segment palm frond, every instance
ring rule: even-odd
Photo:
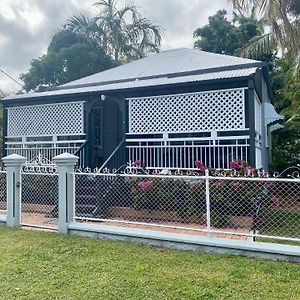
[[[243,48],[237,50],[236,54],[240,56],[249,58],[256,59],[261,56],[261,55],[269,52],[274,50],[274,38],[273,34],[269,33],[261,36],[255,37],[254,38],[250,40],[249,44]]]
[[[95,25],[92,19],[81,13],[79,15],[75,16],[74,16],[68,20],[67,19],[66,27],[76,33],[85,34],[89,34],[93,29]]]

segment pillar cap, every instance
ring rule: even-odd
[[[26,162],[27,158],[17,154],[12,154],[7,156],[3,158],[2,159],[2,160],[6,166],[16,166],[24,164]]]
[[[66,152],[64,153],[63,153],[54,157],[52,161],[58,165],[75,165],[79,159],[80,158],[72,154]]]

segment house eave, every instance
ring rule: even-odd
[[[248,79],[254,78],[254,74],[249,75],[230,78],[222,78],[209,80],[188,82],[173,83],[167,84],[156,85],[152,85],[137,87],[124,88],[111,90],[107,89],[100,90],[84,91],[80,91],[76,92],[76,89],[69,90],[65,90],[65,93],[61,94],[47,95],[43,95],[43,93],[39,96],[32,94],[31,98],[27,93],[25,98],[19,97],[22,95],[18,95],[18,97],[7,97],[1,100],[2,106],[8,106],[16,104],[32,102],[38,102],[42,100],[45,102],[58,102],[67,97],[73,101],[77,99],[81,99],[84,97],[88,97],[92,95],[99,94],[113,95],[118,94],[124,94],[129,93],[133,91],[137,92],[141,92],[146,90],[167,89],[174,88],[193,87],[197,86],[201,87],[206,85],[210,86],[221,83],[230,83],[244,81],[246,87]]]

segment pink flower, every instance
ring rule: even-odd
[[[135,159],[134,164],[136,167],[140,167],[142,163],[141,160],[136,160]]]
[[[282,201],[281,197],[277,196],[278,195],[273,195],[271,199],[272,199],[272,201],[273,207],[278,208],[281,206],[282,202]]]
[[[202,161],[198,160],[196,162],[195,160],[195,165],[200,171],[204,171],[208,168],[204,165],[203,165]]]
[[[246,175],[250,176],[254,174],[252,173],[254,173],[256,169],[250,166],[245,168],[246,174]]]
[[[153,181],[151,180],[146,180],[148,181],[143,181],[138,184],[138,187],[143,190],[146,191],[150,190],[151,189],[153,185]]]
[[[236,191],[240,189],[242,185],[240,182],[235,182],[232,184],[232,188]]]
[[[239,170],[240,168],[240,163],[239,165],[238,161],[234,160],[230,162],[230,168],[234,170]]]

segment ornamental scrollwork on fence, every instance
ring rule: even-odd
[[[274,172],[273,174],[274,178],[287,178],[296,179],[300,179],[300,164],[295,165],[297,166],[292,166],[287,168],[281,172]]]
[[[249,166],[245,162],[241,161],[231,161],[232,169],[212,169],[205,166],[200,162],[196,161],[197,168],[189,169],[179,169],[157,168],[149,169],[144,167],[140,160],[135,161],[130,161],[125,165],[123,165],[118,168],[110,169],[106,167],[102,169],[97,168],[93,169],[88,168],[80,169],[82,168],[77,169],[77,172],[91,173],[98,174],[116,174],[139,175],[149,175],[172,176],[195,176],[199,177],[207,175],[214,177],[256,178],[262,178],[260,179],[269,178],[277,179],[281,178],[300,179],[300,165],[290,167],[281,172],[269,172],[262,169],[256,169]]]
[[[21,169],[21,173],[44,174],[57,174],[57,165],[52,162],[45,157],[44,157],[40,154],[38,154],[38,155],[29,161],[25,162],[22,166]]]

